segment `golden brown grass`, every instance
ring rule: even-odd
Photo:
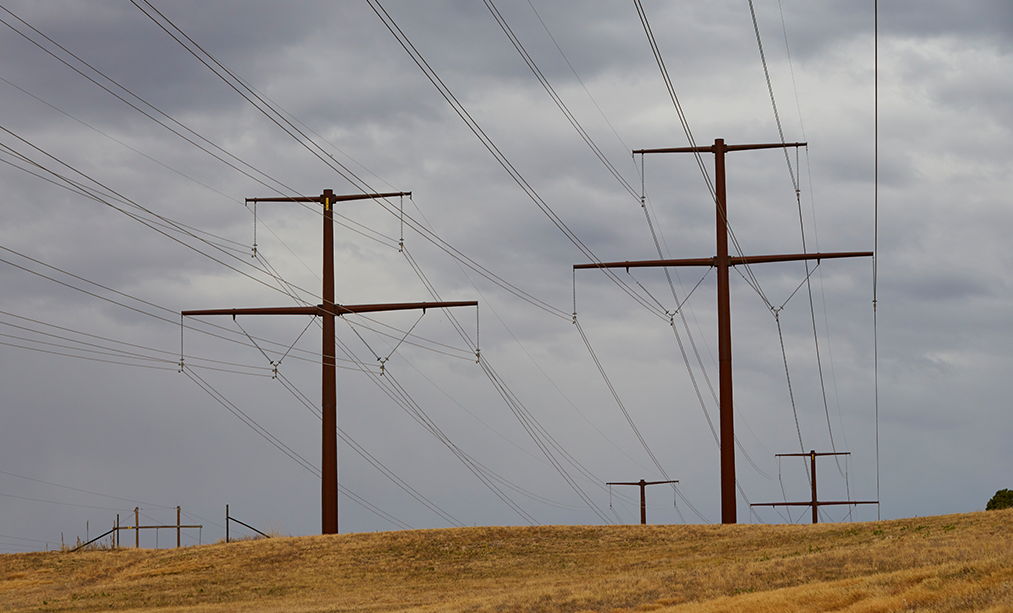
[[[870,523],[788,526],[670,526],[479,528],[282,538],[170,550],[134,550],[0,555],[0,609],[7,611],[105,611],[110,610],[217,611],[448,611],[501,613],[519,611],[799,612],[804,611],[1013,611],[1013,510]]]

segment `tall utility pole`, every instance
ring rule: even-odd
[[[723,139],[716,139],[713,146],[668,148],[635,150],[633,154],[670,153],[713,153],[715,157],[716,256],[711,258],[613,262],[574,265],[574,269],[599,268],[666,267],[712,266],[717,268],[717,298],[719,365],[719,411],[722,524],[737,524],[737,514],[735,494],[735,456],[732,387],[731,321],[729,295],[729,266],[760,263],[853,257],[871,257],[873,252],[821,253],[749,256],[728,256],[728,227],[726,197],[725,154],[731,151],[800,147],[807,143],[791,143],[726,145]]]
[[[477,301],[397,303],[393,304],[341,305],[334,303],[333,212],[335,202],[405,196],[411,192],[344,195],[335,195],[332,190],[327,189],[319,196],[257,198],[247,199],[247,202],[315,202],[323,205],[323,277],[322,304],[313,306],[193,310],[181,312],[183,316],[230,315],[234,318],[238,315],[308,315],[322,317],[322,469],[322,482],[321,497],[323,534],[336,534],[338,530],[337,404],[336,397],[335,317],[351,313],[356,313],[469,306],[477,306]]]
[[[819,506],[844,505],[878,504],[878,501],[819,501],[817,494],[816,467],[816,458],[820,456],[829,456],[850,455],[850,452],[826,452],[818,453],[813,450],[807,453],[774,454],[777,457],[809,457],[811,464],[811,502],[786,502],[764,503],[754,503],[749,506],[812,506],[812,524],[819,524],[818,511]]]
[[[640,486],[641,516],[641,525],[647,525],[646,514],[646,486],[650,485],[665,484],[671,484],[678,483],[678,480],[673,480],[646,482],[642,479],[638,482],[612,482],[605,484],[610,486],[619,485]]]

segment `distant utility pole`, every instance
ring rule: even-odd
[[[807,453],[774,454],[777,457],[809,457],[811,462],[811,502],[786,502],[764,503],[754,503],[749,506],[812,506],[812,524],[819,524],[818,513],[818,506],[846,505],[879,504],[879,501],[818,501],[816,473],[816,458],[820,456],[829,456],[850,455],[850,452],[826,452],[818,453],[813,450]]]
[[[650,485],[665,484],[671,484],[678,483],[678,480],[673,480],[646,482],[642,479],[638,482],[611,482],[606,484],[610,486],[621,485],[640,486],[641,516],[641,525],[647,525],[646,514],[646,486]]]
[[[807,146],[806,143],[790,143],[726,145],[723,139],[716,139],[713,146],[686,147],[634,150],[633,154],[668,153],[713,153],[715,157],[715,187],[717,256],[710,258],[613,262],[574,265],[574,269],[601,268],[663,267],[674,266],[685,267],[696,266],[717,267],[718,342],[719,348],[719,409],[722,524],[738,523],[735,494],[735,456],[732,387],[731,323],[729,293],[729,266],[761,263],[853,257],[871,257],[874,252],[812,253],[732,257],[728,253],[728,226],[726,200],[725,152]]]
[[[183,316],[230,315],[234,318],[238,315],[308,315],[322,317],[322,419],[323,423],[322,444],[322,534],[336,534],[338,530],[337,412],[336,404],[335,318],[350,313],[358,313],[467,306],[477,306],[477,301],[425,302],[390,304],[341,305],[334,303],[333,212],[333,204],[337,202],[405,196],[411,192],[335,195],[332,190],[327,189],[319,196],[252,198],[246,202],[315,202],[323,205],[323,275],[322,304],[314,306],[194,310],[181,312]]]

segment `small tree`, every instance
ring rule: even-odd
[[[986,510],[996,510],[1000,509],[1013,508],[1013,490],[1007,489],[1002,489],[997,491],[990,501],[987,503]]]

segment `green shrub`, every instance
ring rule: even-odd
[[[1007,489],[1000,489],[996,493],[988,503],[985,510],[996,510],[1000,509],[1013,508],[1013,490]]]

